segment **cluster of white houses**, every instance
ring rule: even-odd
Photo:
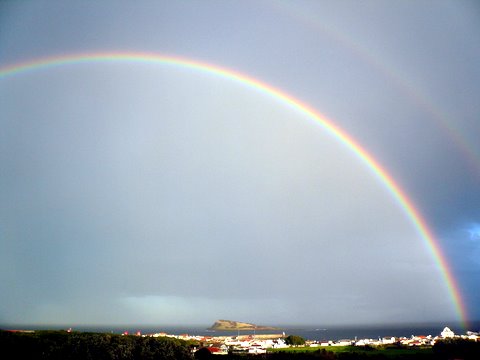
[[[191,336],[186,334],[180,335],[171,335],[164,333],[157,333],[150,336],[156,337],[163,336],[172,337],[184,340],[194,340],[199,342],[201,346],[205,347],[213,354],[226,354],[230,351],[237,352],[241,352],[253,354],[261,354],[266,353],[267,349],[282,348],[290,347],[285,342],[284,335],[253,335],[232,337],[224,336],[215,337],[195,336]]]
[[[163,336],[173,337],[186,340],[196,340],[205,347],[213,354],[226,354],[230,351],[246,352],[250,353],[259,354],[266,353],[267,349],[282,348],[286,348],[290,346],[285,343],[285,335],[271,336],[253,336],[225,337],[211,337],[183,335],[171,335],[164,333],[150,334],[154,337]],[[468,332],[464,335],[455,335],[453,331],[446,326],[439,336],[425,335],[413,335],[410,337],[386,337],[375,339],[349,339],[333,341],[332,340],[318,341],[307,340],[305,346],[316,347],[341,346],[378,346],[398,343],[408,346],[428,346],[434,345],[436,341],[449,338],[460,338],[469,339],[475,341],[480,341],[480,333]]]
[[[477,333],[468,331],[466,335],[455,335],[454,332],[447,327],[446,326],[439,336],[426,335],[413,335],[410,337],[385,337],[376,339],[372,339],[348,340],[350,339],[334,341],[313,342],[310,346],[344,346],[348,345],[357,346],[378,346],[398,343],[403,345],[412,346],[423,346],[434,345],[436,341],[449,338],[463,338],[475,341],[480,341],[480,335]]]

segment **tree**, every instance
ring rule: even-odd
[[[480,358],[480,343],[472,340],[458,338],[452,339],[444,339],[437,341],[433,347],[434,353],[438,359],[450,359],[459,358],[469,360],[475,360]]]
[[[203,347],[196,351],[194,355],[195,359],[201,360],[208,359],[212,358],[213,356],[208,348],[204,347]]]
[[[66,360],[147,360],[159,359],[164,360],[193,360],[186,342],[177,339],[114,335],[103,333],[91,333],[56,331],[37,331],[30,333],[0,331],[0,357],[4,358],[10,356],[9,354],[15,354],[15,358],[21,359]]]
[[[305,340],[303,337],[295,335],[290,335],[285,338],[285,342],[287,345],[291,345],[296,346],[303,345],[305,344]]]

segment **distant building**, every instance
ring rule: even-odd
[[[385,344],[394,344],[396,342],[396,338],[394,337],[383,337],[382,339],[382,343]]]
[[[446,338],[453,338],[455,336],[454,332],[447,327],[445,327],[443,331],[441,333],[441,337]]]

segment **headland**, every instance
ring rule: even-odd
[[[207,330],[222,331],[257,331],[255,330],[262,331],[277,331],[281,329],[269,326],[258,325],[249,323],[227,320],[218,320]]]

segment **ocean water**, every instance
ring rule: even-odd
[[[211,325],[201,326],[187,326],[183,327],[161,326],[115,326],[110,327],[106,326],[98,327],[80,326],[72,329],[79,331],[107,332],[120,334],[126,331],[133,335],[139,331],[143,334],[149,334],[163,332],[174,335],[179,335],[184,334],[206,336],[228,336],[284,333],[287,335],[298,335],[309,340],[321,340],[362,339],[367,338],[372,339],[376,339],[384,337],[410,337],[413,335],[430,335],[435,336],[440,335],[441,331],[447,326],[457,334],[464,334],[467,330],[479,332],[480,328],[480,322],[471,323],[468,329],[464,329],[459,323],[446,323],[413,324],[413,325],[398,324],[382,325],[328,326],[322,325],[314,326],[310,325],[306,326],[276,326],[280,330],[258,331],[212,331],[207,328]]]

